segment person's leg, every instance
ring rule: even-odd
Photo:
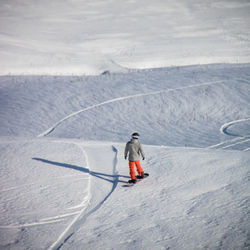
[[[140,176],[143,174],[144,174],[144,172],[140,164],[140,161],[139,160],[135,162],[135,163],[139,177]]]
[[[129,161],[129,166],[131,179],[134,180],[136,179],[135,171],[134,168],[135,162]]]

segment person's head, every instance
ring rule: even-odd
[[[138,139],[140,135],[138,134],[140,133],[135,132],[131,135],[133,139]]]

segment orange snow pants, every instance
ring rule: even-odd
[[[142,172],[143,174],[144,172],[140,164],[140,163],[139,159],[138,161],[129,161],[129,166],[131,179],[136,179],[136,173],[135,175],[134,165],[136,165],[137,171],[140,177]]]

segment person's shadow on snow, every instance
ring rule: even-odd
[[[31,159],[39,161],[46,163],[46,164],[50,164],[61,167],[68,168],[83,172],[89,174],[94,177],[102,179],[109,182],[114,183],[114,181],[123,183],[127,183],[126,181],[122,181],[118,179],[120,177],[129,178],[129,176],[117,175],[112,175],[98,172],[92,171],[86,168],[77,166],[76,165],[72,165],[70,164],[57,162],[35,157]],[[113,179],[108,179],[111,178]]]

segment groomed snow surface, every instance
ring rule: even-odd
[[[1,77],[1,180],[0,225],[1,249],[249,249],[249,218],[248,214],[249,202],[250,127],[249,98],[250,64],[244,65],[217,65],[178,67],[135,71],[128,73],[112,74],[88,77],[79,76],[71,77],[11,77]],[[129,178],[128,164],[123,157],[124,146],[132,131],[139,131],[147,159],[141,164],[150,177],[132,187],[124,187]]]

